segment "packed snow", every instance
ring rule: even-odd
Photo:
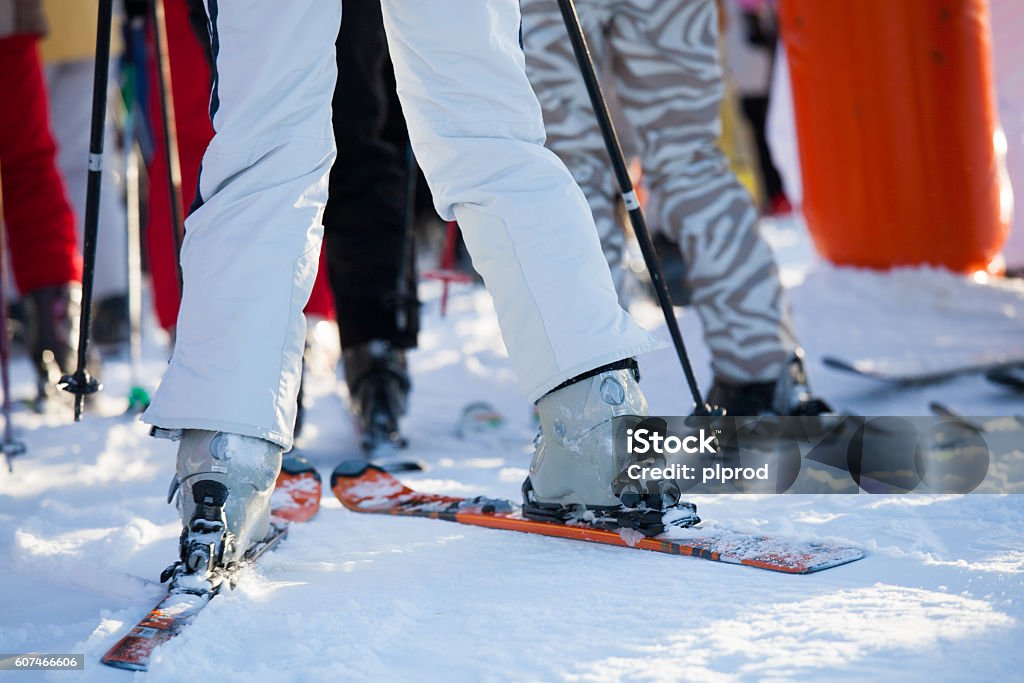
[[[29,447],[0,477],[0,652],[85,653],[85,671],[0,673],[5,680],[296,681],[324,680],[563,681],[1019,681],[1024,664],[1024,497],[1017,495],[702,495],[694,498],[704,519],[760,532],[844,543],[868,550],[866,559],[816,574],[792,576],[686,558],[450,524],[442,521],[356,514],[343,509],[328,491],[316,519],[293,527],[283,546],[243,574],[236,588],[214,599],[184,634],[159,650],[148,674],[106,668],[97,660],[164,594],[157,577],[176,556],[179,522],[166,499],[176,446],[147,436],[147,427],[122,413],[131,382],[127,361],[108,357],[102,376],[106,389],[82,423],[71,423],[69,409],[40,416],[21,408],[14,414],[15,432]],[[827,354],[848,359],[919,357],[925,349],[953,359],[1024,347],[1024,286],[967,278],[927,268],[881,273],[831,267],[816,261],[800,220],[769,222],[764,230],[778,253],[816,390],[841,409],[863,415],[925,415],[932,400],[972,417],[1024,414],[1024,398],[971,375],[928,386],[901,388],[825,369],[820,359]],[[454,285],[446,319],[439,315],[440,284],[427,283],[420,349],[411,356],[415,387],[405,429],[411,442],[408,454],[429,464],[427,472],[400,476],[419,491],[516,499],[528,466],[535,425],[504,351],[489,296],[476,286]],[[335,465],[360,453],[334,366],[330,326],[320,325],[320,355],[308,375],[306,428],[298,446],[327,480]],[[680,415],[692,409],[671,349],[641,358],[652,414]],[[456,427],[465,404],[488,400],[506,419],[501,428],[460,439]],[[166,338],[148,326],[141,377],[152,389],[166,361]],[[710,378],[698,319],[688,309],[681,323],[703,387]],[[667,337],[656,305],[638,300],[631,309],[639,321]],[[14,361],[14,395],[25,398],[33,390],[28,362]]]

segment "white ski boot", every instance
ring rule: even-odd
[[[626,429],[626,422],[614,423],[613,418],[635,416],[638,422],[648,411],[647,402],[637,383],[636,361],[629,359],[600,368],[573,379],[545,395],[537,403],[541,429],[529,476],[523,485],[524,517],[541,521],[579,521],[606,528],[632,527],[647,535],[656,535],[664,530],[663,518],[666,507],[676,506],[678,496],[662,505],[660,496],[656,502],[632,496],[630,500],[624,500],[617,489],[630,462],[626,454],[615,450],[616,429]],[[683,502],[686,512],[695,513],[695,507]],[[693,513],[690,525],[699,521]],[[689,525],[673,521],[679,526]]]
[[[178,492],[177,503],[183,523],[180,545],[180,561],[165,570],[162,581],[172,579],[179,590],[203,592],[216,587],[223,572],[242,560],[247,550],[265,538],[269,528],[271,494],[282,464],[282,449],[275,444],[258,438],[227,433],[185,429],[180,435],[176,474],[172,489]]]

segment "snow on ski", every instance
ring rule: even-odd
[[[659,537],[648,538],[633,530],[609,531],[586,526],[536,521],[522,518],[518,505],[508,500],[481,498],[464,498],[417,492],[381,469],[360,461],[347,461],[336,468],[331,478],[331,487],[338,500],[347,508],[357,512],[438,519],[474,526],[509,530],[698,558],[792,574],[807,574],[849,563],[866,557],[861,549],[827,543],[739,532],[721,528],[704,528],[670,529]]]
[[[102,663],[115,668],[145,672],[155,650],[182,632],[202,609],[216,596],[217,592],[200,595],[172,590],[100,659]],[[322,488],[319,474],[306,460],[292,456],[286,456],[272,496],[272,513],[270,530],[266,538],[247,552],[242,567],[252,565],[262,556],[275,548],[286,538],[290,524],[308,521],[319,511]]]

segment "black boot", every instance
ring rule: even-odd
[[[786,363],[780,378],[774,382],[738,384],[726,381],[720,378],[715,379],[707,395],[707,403],[725,409],[729,416],[761,416],[766,415],[789,416],[815,416],[832,413],[832,408],[824,401],[811,393],[804,368],[802,350],[797,349]]]
[[[101,346],[115,347],[128,342],[130,337],[130,325],[128,305],[128,299],[126,295],[115,295],[95,301],[91,325],[91,341]]]
[[[408,394],[411,387],[404,350],[393,348],[387,341],[374,340],[366,344],[343,350],[344,369],[353,411],[359,423],[364,451],[371,452],[382,446],[402,448],[407,444],[399,429],[399,420],[406,412]]]
[[[24,298],[26,306],[26,343],[37,374],[39,403],[58,395],[57,384],[62,375],[73,373],[76,367],[76,356],[79,333],[79,325],[82,297],[80,283],[69,283],[62,285],[42,287],[27,293]]]

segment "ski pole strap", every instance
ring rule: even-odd
[[[598,367],[574,377],[560,384],[544,394],[545,396],[584,380],[606,372],[621,370],[630,370],[638,382],[640,378],[638,364],[635,358],[630,357],[604,365]]]

